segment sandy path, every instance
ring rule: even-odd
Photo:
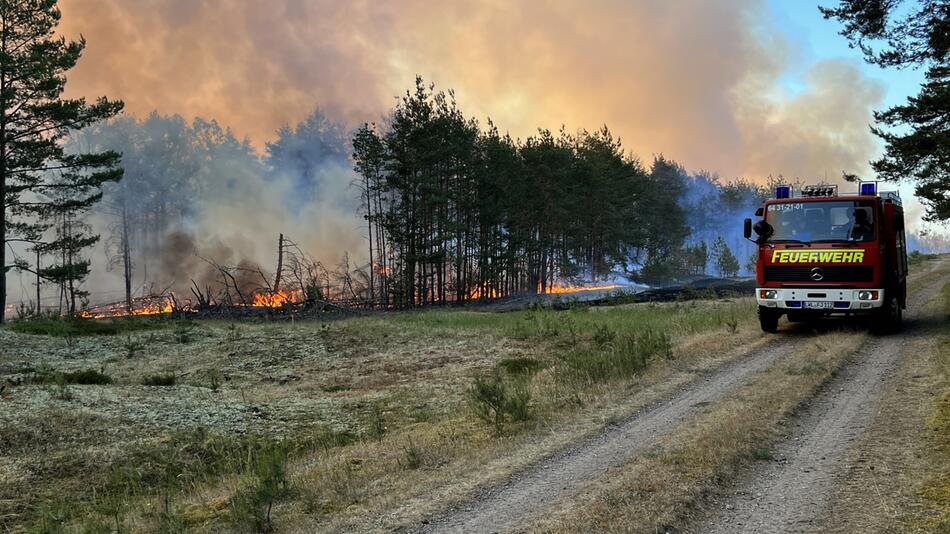
[[[943,283],[931,283],[913,295],[909,304],[907,317],[909,327],[900,335],[872,338],[792,423],[790,436],[775,449],[776,460],[753,470],[734,496],[714,505],[717,511],[712,518],[691,530],[704,533],[819,532],[834,518],[825,517],[828,505],[847,473],[848,451],[862,436],[871,425],[879,410],[882,393],[898,365],[905,341],[918,332],[914,319],[922,319],[926,305],[938,292]]]
[[[696,414],[707,404],[730,392],[756,372],[769,367],[796,346],[792,339],[781,337],[777,342],[756,351],[738,361],[725,365],[693,383],[689,387],[611,427],[594,438],[581,442],[551,458],[542,461],[512,478],[505,484],[485,491],[472,500],[451,510],[418,528],[415,532],[504,532],[518,527],[549,506],[578,494],[589,483],[596,480],[612,467],[625,463]]]

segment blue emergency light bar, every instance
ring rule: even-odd
[[[874,182],[864,182],[860,184],[860,195],[877,195],[876,186],[877,184]]]
[[[776,187],[775,198],[779,199],[783,199],[790,198],[791,194],[791,185],[780,185]]]

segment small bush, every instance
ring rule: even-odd
[[[196,325],[190,321],[181,321],[177,323],[173,332],[173,336],[176,342],[180,344],[186,344],[192,342],[194,339]]]
[[[63,376],[67,384],[94,385],[107,385],[113,383],[113,379],[102,372],[90,369],[73,372],[63,373]]]
[[[597,329],[594,334],[592,339],[596,345],[602,347],[610,344],[614,342],[616,338],[616,333],[605,324],[601,324]]]
[[[79,317],[57,317],[43,316],[14,321],[10,326],[11,330],[20,333],[32,335],[45,335],[53,337],[71,338],[87,336],[114,336],[124,332],[160,328],[163,324],[156,320],[145,318],[131,318],[111,320],[102,320],[86,319]]]
[[[764,461],[771,461],[773,458],[773,454],[771,450],[767,448],[763,447],[757,447],[752,449],[752,456],[755,460]]]
[[[416,446],[410,438],[407,445],[403,447],[403,453],[401,458],[396,461],[401,468],[408,470],[415,470],[421,468],[425,463],[425,456],[424,452],[420,447]]]
[[[738,332],[738,328],[739,322],[737,318],[733,317],[726,320],[725,324],[727,328],[731,334],[735,334]]]
[[[500,375],[496,374],[488,378],[477,378],[469,389],[467,395],[470,407],[479,418],[494,426],[497,431],[501,431],[505,423],[509,419],[516,421],[524,421],[530,419],[530,393],[525,380],[504,380]]]
[[[544,363],[536,359],[527,357],[520,357],[502,360],[498,365],[508,373],[512,375],[521,375],[530,376],[536,373],[545,367]]]
[[[387,423],[385,413],[385,406],[381,403],[374,403],[371,408],[367,431],[370,438],[380,441],[387,431]]]
[[[58,372],[47,366],[41,366],[35,370],[31,382],[37,384],[60,384],[65,385],[69,384],[88,385],[105,385],[113,383],[113,379],[109,376],[100,371],[90,369],[71,372]]]
[[[127,336],[122,345],[126,352],[126,357],[130,359],[134,358],[137,353],[141,351],[145,348],[145,344],[140,340],[131,336]]]
[[[212,368],[207,371],[208,382],[208,386],[212,391],[216,392],[220,389],[222,382],[222,374],[220,370],[216,368]]]
[[[567,369],[581,379],[597,383],[602,383],[618,378],[629,378],[641,372],[652,359],[672,359],[672,342],[666,333],[647,330],[638,333],[624,334],[619,336],[612,342],[600,347],[582,348],[569,353],[564,357]]]
[[[163,374],[147,375],[142,379],[141,384],[145,386],[167,387],[176,385],[177,379],[175,373]]]
[[[250,483],[231,501],[232,521],[239,526],[249,526],[256,532],[270,532],[274,530],[271,513],[274,502],[288,494],[291,489],[287,475],[288,452],[286,448],[278,444],[271,444],[259,450],[253,458],[249,475]]]

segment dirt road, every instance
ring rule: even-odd
[[[849,451],[868,429],[881,409],[881,397],[901,360],[909,338],[923,333],[929,326],[928,305],[942,286],[943,281],[922,287],[911,299],[904,330],[900,335],[872,338],[792,423],[790,436],[776,448],[774,460],[746,475],[733,497],[713,505],[720,510],[693,531],[702,533],[819,532],[834,527],[835,518],[828,516],[827,509],[850,466]]]
[[[776,532],[808,530],[834,490],[845,450],[872,422],[877,397],[900,355],[905,337],[913,335],[922,307],[937,293],[942,281],[925,285],[911,297],[908,331],[900,335],[883,338],[870,337],[866,345],[794,422],[794,434],[777,449],[776,457],[780,459],[751,474],[738,495],[712,508],[723,510],[694,528],[696,532]],[[487,489],[469,501],[417,528],[415,532],[505,532],[527,528],[547,510],[556,505],[562,508],[610,470],[647,451],[656,442],[687,422],[705,406],[733,391],[758,372],[780,363],[782,358],[805,343],[807,338],[793,328],[789,334],[776,336],[775,342],[711,373],[671,397],[546,460],[513,477],[504,485]],[[939,265],[943,272],[950,270],[946,265]]]

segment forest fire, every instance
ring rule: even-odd
[[[261,291],[254,295],[252,306],[257,307],[278,308],[290,303],[296,303],[304,300],[302,292],[298,290],[290,292],[283,290],[277,291]]]
[[[605,291],[620,289],[624,286],[617,284],[608,284],[606,285],[584,286],[565,286],[557,285],[546,287],[543,292],[539,287],[539,293],[554,294],[564,294],[584,292]]]
[[[89,310],[85,310],[80,313],[81,317],[89,319],[98,319],[129,316],[146,316],[166,314],[173,312],[175,308],[173,300],[169,297],[146,297],[134,300],[131,312],[127,309],[127,305],[124,302],[98,306],[93,307]]]

